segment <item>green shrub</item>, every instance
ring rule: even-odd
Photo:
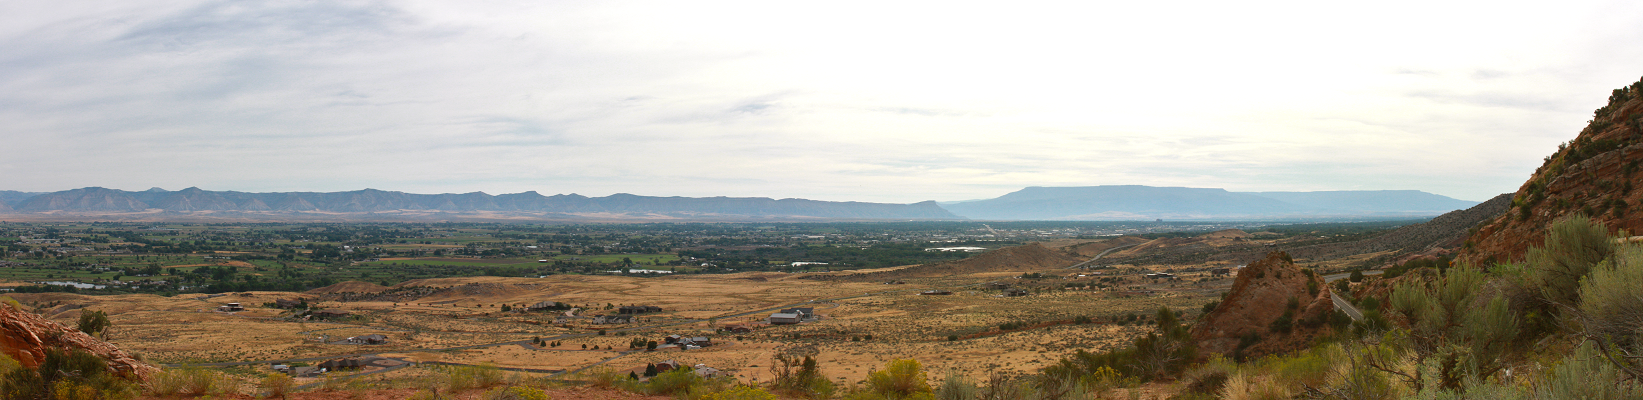
[[[1540,398],[1553,399],[1635,399],[1643,396],[1643,388],[1633,381],[1624,379],[1619,370],[1615,368],[1595,346],[1589,342],[1583,344],[1556,366],[1552,370],[1539,386]]]
[[[979,395],[980,389],[976,383],[956,371],[949,371],[948,375],[944,378],[941,385],[934,389],[934,398],[938,400],[975,400]]]
[[[519,386],[509,386],[505,387],[496,387],[485,392],[481,395],[480,400],[549,400],[550,398],[543,390],[534,388]]]
[[[106,312],[86,309],[82,309],[79,316],[77,324],[77,329],[89,335],[101,338],[102,334],[111,324],[107,316]]]
[[[231,379],[215,372],[195,367],[185,367],[178,369],[167,369],[153,376],[149,381],[149,394],[157,396],[200,396],[236,393],[237,383]]]
[[[1542,246],[1532,247],[1526,253],[1527,263],[1531,272],[1531,280],[1539,288],[1546,301],[1571,307],[1579,304],[1578,283],[1592,268],[1613,254],[1615,246],[1608,236],[1607,226],[1583,216],[1561,218],[1552,224]]]
[[[1643,280],[1643,246],[1627,245],[1616,251],[1614,256],[1592,269],[1589,276],[1580,282],[1579,296],[1582,301],[1579,310],[1589,337],[1612,344],[1619,348],[1633,348],[1643,342],[1643,297],[1638,286]]]
[[[647,394],[676,395],[682,395],[694,391],[701,391],[701,387],[706,383],[706,379],[696,374],[691,367],[681,367],[669,371],[660,373],[641,386],[641,391]]]
[[[284,374],[276,373],[271,373],[264,376],[259,383],[259,388],[269,397],[275,397],[284,399],[294,386],[294,379]]]
[[[498,385],[503,382],[503,375],[500,369],[493,365],[485,365],[472,366],[453,366],[445,368],[444,374],[447,376],[448,390],[453,391],[474,388],[484,388]]]
[[[1298,387],[1302,386],[1317,387],[1322,386],[1330,370],[1331,362],[1325,353],[1323,348],[1314,348],[1313,350],[1296,354],[1279,360],[1274,367],[1274,373],[1278,379],[1291,386]]]
[[[779,398],[773,394],[756,387],[742,385],[738,385],[731,388],[705,395],[699,400],[778,400]]]
[[[927,375],[922,369],[922,365],[914,359],[896,359],[888,362],[882,371],[872,371],[868,374],[866,391],[891,400],[902,399],[925,398],[933,396],[933,390],[928,383]]]

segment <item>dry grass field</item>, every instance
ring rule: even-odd
[[[988,271],[956,276],[906,278],[900,283],[812,279],[801,274],[767,273],[649,277],[558,275],[542,278],[469,277],[420,280],[398,285],[443,288],[431,295],[407,301],[338,301],[340,294],[262,292],[165,297],[148,295],[90,296],[67,294],[22,294],[14,296],[66,324],[72,324],[80,308],[108,311],[114,324],[108,339],[152,362],[166,364],[257,362],[250,365],[220,367],[246,378],[269,371],[268,363],[295,361],[313,364],[330,357],[369,352],[407,361],[482,364],[535,370],[574,371],[598,364],[619,371],[642,371],[646,364],[669,360],[716,367],[747,381],[768,381],[772,356],[778,352],[815,353],[824,373],[846,384],[862,380],[867,372],[897,358],[915,358],[927,365],[935,378],[954,370],[981,380],[994,371],[1029,373],[1081,349],[1095,351],[1119,345],[1151,328],[1144,321],[1161,306],[1196,316],[1204,303],[1215,300],[1228,281],[1188,272],[1175,281],[1152,282],[1133,276],[1108,283],[1106,289],[1066,289],[1066,283],[1092,283],[1103,277],[1070,278],[1080,271],[1035,269],[1050,278],[1018,279],[1019,272]],[[665,311],[642,315],[638,324],[592,326],[586,318],[555,323],[564,312],[502,312],[501,305],[518,306],[556,300],[580,308],[583,316],[615,313],[614,306],[654,304]],[[346,310],[356,317],[335,322],[294,319],[288,311],[262,306],[275,300],[302,298],[319,308]],[[629,350],[632,339],[660,341],[669,334],[712,337],[715,346],[699,349]],[[771,326],[762,322],[772,308],[797,304],[815,308],[821,319],[796,325]],[[378,333],[390,338],[386,345],[335,344],[347,337]],[[1032,291],[1031,295],[1005,298],[1002,291],[983,289],[987,282],[1003,282]],[[413,377],[420,368],[409,368],[371,377],[378,380]],[[750,333],[719,333],[714,327],[749,324],[757,329]],[[242,302],[247,312],[217,313],[217,305]],[[999,324],[1022,322],[1031,328],[999,333]],[[926,296],[918,292],[935,288],[952,291],[952,295]],[[1136,323],[1112,323],[1133,314],[1143,317]],[[537,337],[558,345],[541,347],[528,344]],[[1073,323],[1086,316],[1094,323]]]

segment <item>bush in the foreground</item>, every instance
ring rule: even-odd
[[[867,386],[861,391],[848,395],[846,399],[883,399],[892,400],[915,399],[933,399],[933,390],[928,383],[927,375],[922,369],[922,365],[914,359],[899,359],[888,362],[882,371],[871,371],[867,378]]]
[[[709,394],[702,397],[701,400],[778,400],[778,397],[760,388],[742,385],[738,385],[729,389]]]
[[[149,381],[149,394],[157,396],[199,396],[237,393],[237,383],[231,379],[215,372],[195,367],[188,367],[179,369],[167,369],[153,376]]]
[[[549,400],[550,398],[543,390],[534,388],[519,386],[510,386],[506,387],[498,387],[487,391],[481,396],[481,400]]]
[[[500,369],[493,365],[481,365],[477,366],[455,366],[446,369],[445,373],[449,380],[448,389],[452,391],[474,388],[484,388],[498,385],[503,382],[503,375]]]
[[[287,394],[291,391],[294,386],[294,379],[284,374],[276,373],[270,373],[263,378],[259,383],[259,388],[264,391],[267,397],[285,399]]]

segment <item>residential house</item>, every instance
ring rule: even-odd
[[[670,371],[677,369],[682,365],[676,361],[671,359],[655,364],[658,373]]]
[[[385,335],[377,334],[368,334],[370,335],[365,335],[347,338],[347,342],[354,344],[375,345],[387,343],[388,339]]]
[[[768,318],[768,322],[774,325],[797,324],[801,321],[801,317],[799,314],[791,313],[779,312],[771,314]]]
[[[705,378],[713,378],[719,376],[722,372],[715,368],[710,367],[704,364],[698,364],[694,366],[693,374]]]
[[[365,360],[358,358],[342,358],[338,359],[328,360],[319,364],[319,367],[330,371],[334,371],[344,369],[357,369],[366,366]]]
[[[245,311],[241,303],[228,303],[225,305],[218,307],[218,311],[227,312],[232,312]]]

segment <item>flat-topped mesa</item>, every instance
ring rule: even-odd
[[[1192,334],[1200,349],[1208,353],[1254,355],[1278,353],[1304,347],[1310,344],[1312,338],[1325,328],[1323,323],[1334,309],[1327,286],[1320,277],[1295,265],[1287,253],[1275,250],[1259,261],[1238,270],[1233,287],[1215,309],[1201,318],[1194,326]]]

